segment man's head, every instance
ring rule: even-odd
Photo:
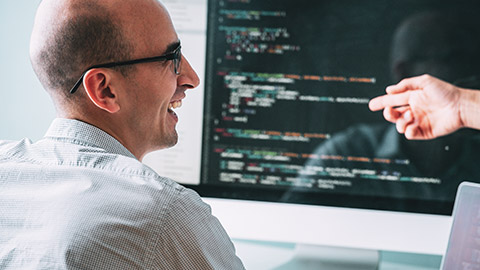
[[[180,74],[174,74],[172,61],[149,62],[112,68],[94,68],[87,71],[79,88],[73,95],[69,91],[85,70],[94,65],[158,56],[172,52],[180,44],[169,16],[164,7],[155,0],[43,0],[38,10],[32,35],[30,52],[32,64],[40,80],[53,99],[60,116],[84,121],[103,129],[118,140],[140,159],[148,152],[173,145],[178,141],[175,126],[177,120],[176,115],[168,108],[178,104],[185,96],[185,91],[198,85],[198,78],[186,59],[182,57],[180,63]]]
[[[477,25],[475,13],[473,17],[472,13],[429,11],[431,12],[421,12],[409,17],[402,22],[397,29],[393,38],[391,54],[391,69],[394,82],[397,82],[404,78],[422,75],[426,73],[453,83],[457,80],[479,74],[478,62],[480,61],[480,54],[478,49],[480,45],[479,31]]]
[[[126,37],[119,20],[115,20],[114,14],[104,6],[97,1],[42,1],[37,13],[34,30],[31,38],[30,51],[33,67],[44,87],[48,90],[50,94],[62,96],[67,100],[79,97],[68,95],[67,89],[75,83],[77,74],[81,73],[83,68],[96,63],[129,58],[133,52],[133,45]]]

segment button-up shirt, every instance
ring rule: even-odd
[[[243,265],[235,254],[234,246],[218,220],[212,215],[210,207],[202,201],[197,193],[161,176],[139,161],[117,140],[100,129],[83,122],[69,119],[55,119],[44,138],[34,143],[26,139],[19,141],[0,141],[0,269],[243,269]]]

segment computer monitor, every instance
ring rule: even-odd
[[[273,241],[327,246],[433,254],[443,254],[446,247],[455,192],[459,183],[465,180],[475,181],[480,174],[475,162],[480,159],[475,147],[479,144],[477,132],[466,130],[432,141],[408,141],[395,131],[395,126],[385,121],[380,113],[369,112],[367,104],[369,99],[383,93],[386,86],[406,77],[428,73],[464,87],[475,87],[475,75],[479,74],[480,23],[475,18],[480,2],[441,0],[406,0],[402,1],[362,0],[315,1],[307,0],[222,0],[218,1],[194,0],[165,0],[183,44],[184,54],[204,80],[199,89],[187,91],[187,98],[179,112],[179,144],[173,148],[148,155],[144,161],[161,174],[168,176],[196,190],[211,204],[213,210],[232,238]]]

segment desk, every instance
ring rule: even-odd
[[[252,241],[233,239],[237,251],[237,255],[241,258],[247,270],[273,270],[290,261],[294,254],[295,244]],[[437,270],[440,268],[441,260],[441,256],[420,254],[414,254],[394,252],[380,251],[380,259],[379,270]],[[293,270],[302,270],[300,269],[290,269]]]

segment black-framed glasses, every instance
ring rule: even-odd
[[[174,71],[176,75],[180,74],[181,49],[181,47],[179,44],[178,47],[173,51],[169,53],[159,56],[132,60],[119,62],[113,62],[96,65],[90,67],[85,70],[70,91],[71,94],[75,93],[82,82],[83,78],[88,71],[95,68],[110,68],[118,66],[132,65],[134,64],[154,62],[173,60]]]

